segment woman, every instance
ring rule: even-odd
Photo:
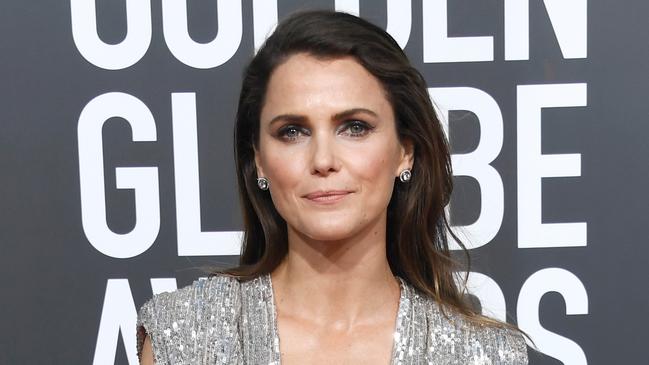
[[[156,295],[141,307],[138,317],[138,353],[142,364],[175,364],[305,364],[382,364],[527,364],[526,345],[521,335],[510,326],[481,316],[465,302],[454,280],[455,266],[447,245],[448,222],[443,211],[452,191],[449,152],[442,129],[429,99],[424,79],[411,65],[397,43],[383,30],[357,17],[342,13],[314,11],[294,15],[280,23],[246,69],[235,127],[235,154],[245,229],[240,266],[173,292]]]

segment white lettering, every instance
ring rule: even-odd
[[[498,283],[488,276],[484,274],[476,272],[470,272],[466,284],[466,289],[468,293],[477,297],[480,301],[482,314],[499,320],[505,322],[507,321],[506,312],[506,303],[503,292]],[[461,283],[459,283],[461,288]]]
[[[542,223],[542,177],[560,177],[581,176],[581,154],[555,154],[545,155],[541,154],[541,110],[545,107],[587,106],[587,84],[554,84],[550,85],[520,85],[517,89],[517,156],[518,248],[587,246],[587,223]]]
[[[179,256],[226,255],[240,255],[241,237],[241,232],[201,232],[199,184],[198,152],[196,106],[195,93],[172,93],[172,115],[176,200],[176,212]]]
[[[239,47],[242,36],[242,6],[240,1],[218,0],[218,33],[214,40],[205,44],[194,42],[188,33],[187,12],[187,1],[171,0],[162,0],[163,33],[170,52],[180,61],[189,66],[200,69],[207,69],[219,66],[229,60],[236,52]]]
[[[255,52],[257,52],[267,38],[274,30],[278,21],[278,9],[277,0],[253,0],[253,15],[254,37],[254,44]]]
[[[129,364],[138,364],[136,352],[136,328],[137,314],[128,279],[109,279],[107,283],[99,327],[93,361],[93,365],[111,365],[115,364],[115,358],[120,330],[121,332]]]
[[[386,32],[392,36],[402,49],[406,47],[410,36],[412,21],[412,0],[387,0],[387,21]],[[346,12],[354,15],[359,16],[360,12],[359,0],[335,0],[335,7],[336,11]]]
[[[132,0],[126,0],[127,26],[127,33],[125,39],[117,44],[107,44],[100,39],[97,33],[96,18],[96,8],[95,1],[79,0],[70,0],[71,12],[71,24],[73,40],[81,55],[89,62],[98,67],[111,70],[117,70],[126,68],[138,62],[144,55],[148,49],[152,36],[150,1]]]
[[[349,13],[358,16],[360,13],[360,9],[359,0],[335,0],[335,4],[334,6],[336,11]]]
[[[412,0],[387,0],[387,21],[386,32],[392,36],[402,49],[406,47],[410,36],[412,23]]]
[[[559,0],[543,0],[564,59],[587,58],[587,0],[573,0],[569,1]],[[529,0],[505,0],[504,5],[505,17],[505,60],[529,60]]]
[[[151,282],[152,290],[153,294],[159,294],[165,292],[172,292],[177,290],[177,282],[175,278],[153,278],[149,281]]]
[[[519,327],[531,337],[540,351],[561,361],[565,364],[578,365],[587,365],[585,353],[579,345],[570,339],[549,331],[542,327],[539,317],[539,307],[541,298],[547,293],[556,292],[562,296],[565,302],[567,315],[579,315],[588,314],[588,295],[582,282],[573,274],[565,269],[557,268],[547,268],[538,271],[528,278],[523,285],[520,292],[517,305],[517,318]]]
[[[495,237],[501,226],[504,213],[504,188],[500,174],[490,164],[500,153],[503,142],[503,118],[499,107],[495,100],[488,94],[478,89],[467,87],[450,87],[446,88],[429,88],[429,94],[439,107],[439,114],[448,135],[449,131],[448,120],[450,110],[463,110],[470,111],[477,116],[480,126],[480,141],[474,152],[452,155],[452,163],[455,176],[470,176],[476,179],[480,185],[481,205],[479,217],[474,223],[467,226],[458,226],[458,232],[464,233],[467,239],[464,243],[469,250],[486,245]],[[459,249],[459,245],[452,238],[451,245],[453,249]]]
[[[116,116],[126,120],[131,127],[133,141],[156,141],[156,126],[151,112],[140,100],[128,94],[113,92],[94,97],[84,108],[79,117],[78,128],[79,165],[82,224],[85,234],[92,246],[105,255],[117,258],[128,258],[136,256],[147,250],[154,242],[158,234],[160,225],[158,176],[157,167],[124,167],[116,168],[116,188],[121,189],[133,189],[135,194],[136,224],[132,231],[126,234],[117,234],[111,231],[106,222],[106,204],[105,200],[102,128],[106,120]]]

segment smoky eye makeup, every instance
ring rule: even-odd
[[[362,120],[358,119],[352,119],[343,123],[339,128],[340,132],[353,137],[362,137],[366,135],[372,131],[375,127],[368,123]]]
[[[353,138],[360,138],[364,137],[373,131],[376,128],[369,123],[359,119],[350,119],[340,123],[340,124],[336,129],[336,134],[347,136]],[[301,125],[292,123],[293,124],[287,124],[278,128],[273,134],[275,138],[286,141],[294,141],[303,136],[311,136],[311,131]]]
[[[376,122],[371,121],[377,117],[376,113],[370,110],[362,108],[356,108],[347,110],[332,116],[333,132],[337,135],[353,139],[360,139],[365,137],[376,129]],[[308,120],[305,116],[294,114],[282,114],[273,118],[270,122],[270,135],[281,141],[290,142],[294,142],[301,138],[311,136],[312,130]],[[367,120],[365,116],[355,114],[363,114],[369,114],[370,121]]]
[[[287,140],[294,140],[303,135],[309,135],[310,133],[307,129],[299,125],[293,124],[288,124],[283,126],[282,126],[274,133],[275,137],[280,139]]]

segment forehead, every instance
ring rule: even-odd
[[[378,79],[370,73],[352,57],[329,59],[317,58],[307,54],[300,53],[290,57],[275,69],[270,79],[266,93],[265,103],[262,109],[262,120],[272,119],[272,114],[291,112],[309,114],[323,112],[333,112],[353,108],[366,108],[372,110],[378,114],[383,113],[392,114],[392,109],[386,97],[385,91]]]

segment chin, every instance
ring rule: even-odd
[[[294,228],[299,234],[307,237],[313,240],[322,241],[337,241],[349,238],[353,236],[355,232],[349,227],[353,226],[346,222],[338,222],[334,224],[323,224],[321,223],[314,226]]]

